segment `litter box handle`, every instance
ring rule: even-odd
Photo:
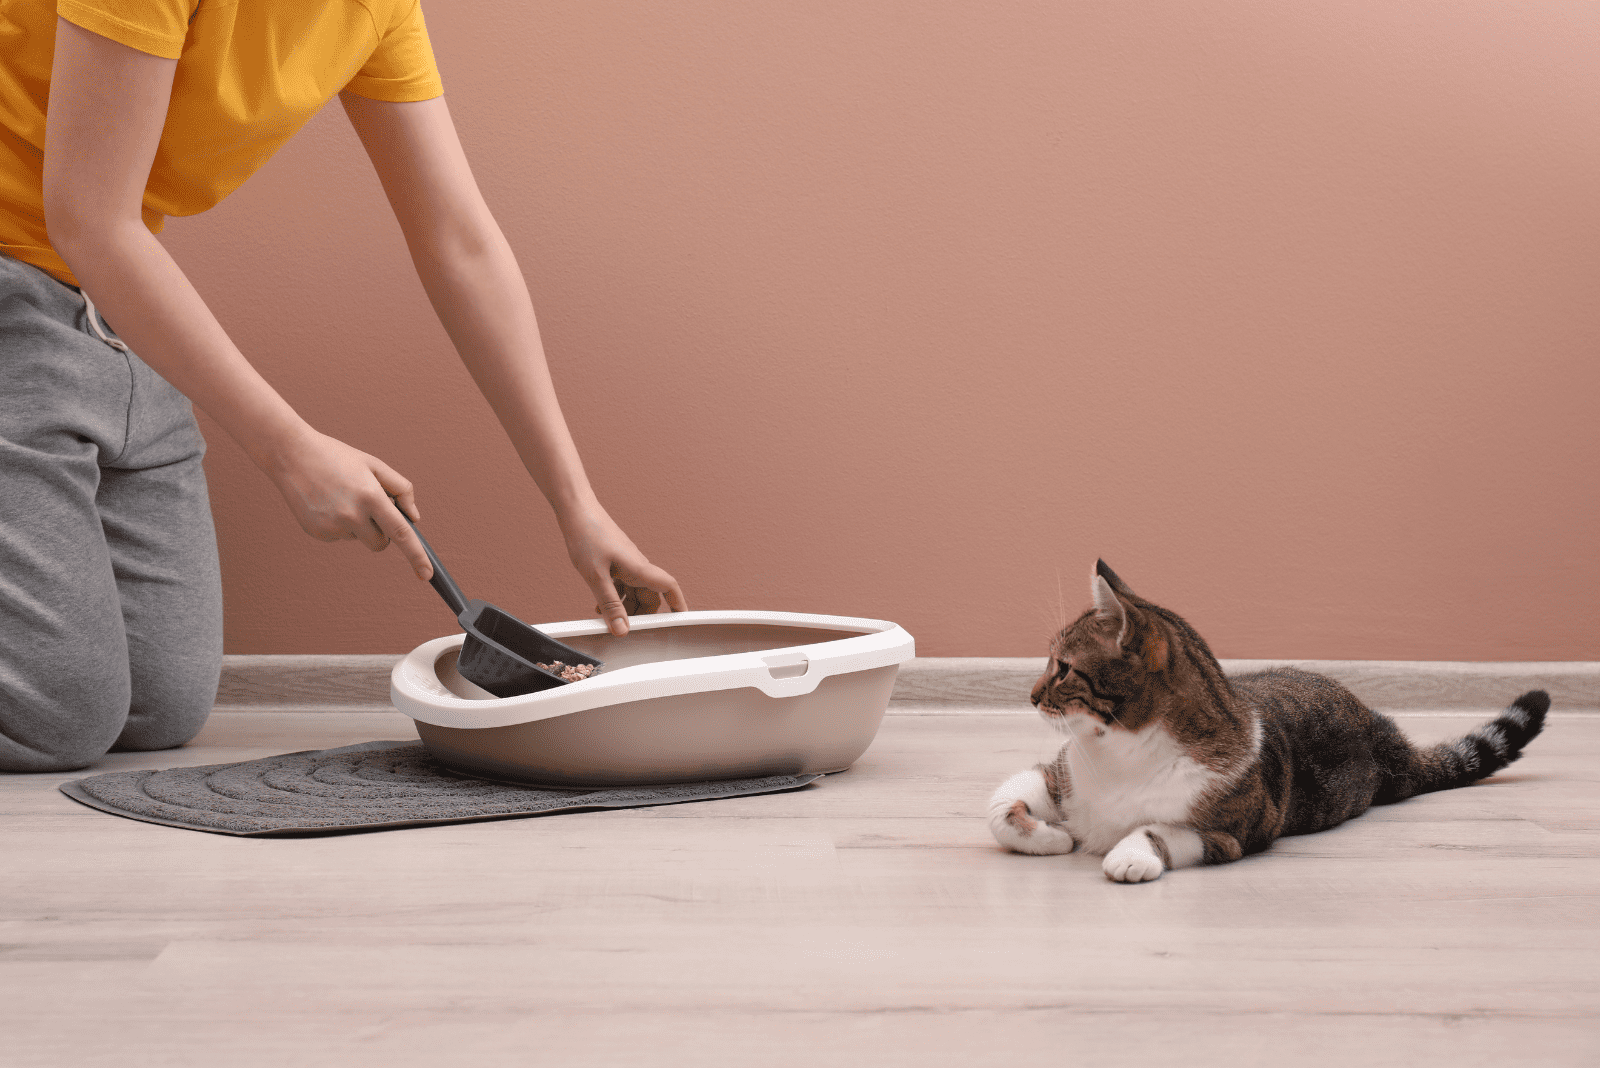
[[[402,515],[410,526],[424,549],[433,568],[433,574],[429,582],[459,618],[467,609],[467,600],[462,591],[444,567],[429,544],[408,516]]]
[[[758,665],[753,673],[755,687],[769,697],[780,698],[799,696],[812,692],[819,684],[825,672],[820,670],[813,671],[811,661],[804,653],[787,653],[768,655],[752,654]]]
[[[802,696],[815,690],[820,683],[822,675],[774,680],[762,673],[755,678],[754,686],[769,698],[784,698]]]

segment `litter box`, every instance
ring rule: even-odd
[[[543,633],[605,662],[602,670],[589,678],[522,696],[498,698],[461,677],[455,665],[465,634],[426,641],[396,665],[390,678],[393,705],[415,721],[419,736],[434,758],[452,770],[477,778],[551,786],[619,786],[833,772],[847,769],[871,744],[886,710],[899,665],[914,655],[914,638],[893,622],[849,617],[758,611],[693,611],[631,617],[629,635],[612,636],[600,619],[538,624]]]

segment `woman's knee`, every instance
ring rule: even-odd
[[[205,725],[214,704],[220,673],[220,651],[203,655],[192,653],[167,659],[164,664],[142,664],[133,671],[132,697],[125,725],[115,741],[115,750],[152,751],[174,748],[190,741]]]
[[[48,772],[78,770],[92,765],[110,749],[125,726],[129,708],[130,680],[124,665],[119,671],[115,666],[105,671],[80,670],[44,678],[34,677],[0,689],[0,772]]]
[[[111,750],[150,751],[174,748],[191,740],[204,726],[214,703],[220,669],[220,655],[188,655],[163,658],[162,663],[143,663],[133,672],[116,656],[97,664],[74,663],[75,670],[44,677],[36,675],[0,688],[0,772],[45,772],[78,770],[92,765]]]

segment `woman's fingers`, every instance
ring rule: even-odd
[[[283,455],[280,462],[264,469],[275,482],[304,531],[321,541],[357,540],[374,553],[394,544],[421,579],[431,578],[433,569],[425,549],[406,518],[420,519],[412,484],[384,462],[341,441],[309,429]]]
[[[367,455],[369,467],[390,501],[407,517],[413,522],[420,522],[420,512],[416,506],[413,485],[405,478],[378,458]]]
[[[420,579],[427,580],[431,578],[433,571],[431,562],[418,536],[393,502],[386,497],[381,509],[382,517],[374,516],[371,522],[407,560]],[[379,544],[374,551],[380,550],[384,547]]]
[[[414,522],[421,518],[416,506],[412,484],[382,461],[375,457],[367,456],[369,467],[384,492],[383,502],[374,509],[371,520],[378,529],[405,557],[419,578],[426,580],[432,577],[432,564],[419,538],[408,521],[408,517]],[[377,545],[374,551],[380,551],[385,545]]]
[[[411,483],[379,459],[323,434],[310,438],[279,486],[305,531],[322,541],[356,540],[375,553],[394,544],[420,578],[427,579],[432,575],[431,561],[401,510],[402,505],[412,515],[418,515]]]
[[[613,584],[627,614],[632,615],[657,613],[665,601],[669,611],[687,611],[686,601],[676,580],[662,569],[646,562],[632,569],[613,568]]]
[[[616,636],[626,635],[629,630],[627,609],[608,579],[597,582],[590,580],[590,585],[596,596],[595,611],[605,622],[609,631]]]
[[[617,571],[617,582],[638,591],[638,602],[645,611],[653,613],[658,610],[664,600],[669,610],[674,612],[687,610],[686,600],[676,579],[663,569],[646,561],[627,572]]]
[[[613,579],[613,584],[628,616],[644,614],[652,614],[658,610],[660,602],[659,595],[648,589],[630,585],[619,579]]]
[[[661,591],[669,610],[675,612],[682,612],[688,610],[687,602],[677,581],[668,575],[669,585]]]
[[[595,612],[605,620],[611,633],[619,636],[628,633],[628,615],[656,611],[663,597],[673,611],[686,611],[687,605],[677,581],[664,570],[651,564],[602,509],[597,507],[573,512],[558,512],[571,561],[595,597]]]
[[[613,568],[616,578],[608,576],[599,582],[591,580],[589,584],[596,592],[595,612],[604,619],[613,634],[620,636],[629,632],[628,616],[656,613],[664,600],[671,611],[687,611],[686,601],[676,580],[661,568],[645,563],[632,569]]]

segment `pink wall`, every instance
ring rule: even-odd
[[[748,4],[730,0],[430,3],[428,18],[452,108],[483,188],[526,271],[569,418],[601,498],[646,552],[681,578],[692,607],[816,611],[896,619],[929,655],[1040,655],[1060,613],[1079,611],[1096,555],[1199,627],[1222,657],[1600,660],[1600,433],[1595,416],[1600,340],[1600,6],[1591,3],[939,2]],[[368,163],[335,103],[223,206],[170,226],[164,238],[246,352],[316,426],[386,459],[418,483],[427,531],[466,589],[535,622],[586,616],[592,601],[568,565],[553,521],[436,324]],[[208,426],[232,652],[397,652],[454,628],[445,608],[396,555],[309,540],[230,439]]]

